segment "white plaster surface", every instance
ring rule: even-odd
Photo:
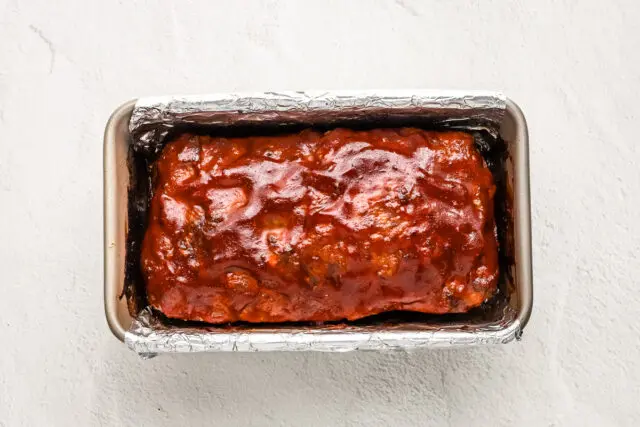
[[[87,426],[266,425],[299,426],[366,425],[483,426],[640,426],[640,227],[639,93],[640,89],[640,4],[636,1],[392,1],[209,1],[193,2],[50,0],[28,1],[0,0],[0,426]],[[108,116],[117,105],[133,97],[164,94],[291,89],[411,88],[500,89],[522,106],[530,126],[535,295],[534,314],[521,342],[492,348],[406,353],[296,354],[215,354],[163,356],[145,362],[129,351],[107,330],[102,303],[102,132]]]

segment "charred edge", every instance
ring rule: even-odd
[[[255,323],[240,321],[218,324],[212,324],[199,321],[174,319],[169,317],[154,307],[150,308],[155,318],[161,325],[183,328],[204,328],[214,331],[226,330],[235,328],[272,329],[284,326],[294,328],[327,327],[366,326],[393,325],[405,323],[443,324],[458,323],[468,325],[478,324],[493,320],[486,308],[481,306],[464,313],[433,314],[405,311],[391,311],[369,316],[356,320],[341,320],[321,322],[308,321],[310,322]]]
[[[130,175],[128,198],[128,223],[125,262],[125,281],[123,292],[127,299],[130,314],[135,317],[139,311],[148,305],[144,280],[140,263],[142,243],[147,225],[151,191],[151,176],[147,159],[130,148],[128,155],[128,163]]]
[[[158,156],[168,141],[183,133],[230,138],[249,137],[258,135],[263,136],[269,136],[294,133],[310,128],[322,132],[341,127],[345,127],[355,130],[367,130],[380,128],[416,127],[428,130],[459,130],[471,133],[473,128],[497,129],[498,124],[487,120],[443,117],[422,117],[395,115],[390,113],[376,113],[365,117],[355,117],[351,119],[336,119],[322,124],[311,122],[307,123],[295,122],[273,123],[244,123],[233,125],[206,125],[195,123],[182,123],[169,127],[164,124],[139,126],[132,136],[134,150],[152,161]],[[491,138],[496,139],[488,130],[486,134]]]
[[[508,159],[507,143],[499,137],[495,137],[484,131],[472,132],[477,148],[483,157],[494,178],[494,182],[496,186],[496,192],[494,198],[494,216],[497,230],[499,266],[500,272],[497,295],[488,306],[494,309],[502,309],[507,301],[508,296],[516,290],[509,287],[514,283],[510,268],[515,262],[515,254],[511,253],[513,246],[513,238],[514,234],[512,208],[508,192],[508,181],[506,171],[506,163]]]

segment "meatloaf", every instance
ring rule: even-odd
[[[310,130],[288,135],[230,138],[183,134],[167,144],[154,166],[154,185],[141,262],[149,303],[170,318],[208,322],[217,324],[237,321],[270,322],[353,320],[387,311],[400,310],[439,314],[464,312],[483,303],[495,293],[498,275],[496,228],[493,211],[494,181],[470,134],[455,131],[435,132],[413,128],[362,130],[337,129],[325,132]]]

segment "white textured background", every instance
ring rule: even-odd
[[[640,228],[640,140],[638,136],[640,76],[640,2],[634,1],[333,1],[158,2],[152,1],[0,1],[0,426],[122,425],[126,426],[227,425],[616,426],[640,426]],[[534,313],[522,342],[495,348],[409,353],[295,354],[221,354],[160,357],[144,362],[111,336],[104,319],[102,297],[102,132],[110,111],[127,99],[145,95],[281,89],[364,89],[369,88],[500,89],[522,106],[530,126],[535,296]]]

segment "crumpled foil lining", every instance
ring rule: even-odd
[[[334,92],[307,91],[303,92],[272,92],[237,95],[233,94],[175,97],[153,97],[138,99],[130,120],[130,130],[135,146],[159,150],[163,139],[169,131],[178,125],[207,125],[212,126],[229,125],[274,124],[287,125],[304,123],[309,125],[361,120],[372,116],[397,119],[418,117],[450,122],[463,121],[467,123],[474,121],[499,124],[507,104],[505,96],[497,92],[415,91],[394,91],[354,92],[350,91]]]
[[[154,152],[160,151],[166,136],[175,127],[187,125],[223,126],[270,125],[326,125],[378,120],[418,118],[436,123],[469,128],[481,128],[497,135],[506,106],[506,96],[495,92],[415,91],[335,92],[276,92],[240,95],[229,94],[200,96],[143,98],[137,101],[130,122],[130,131],[134,148]],[[467,323],[407,323],[354,326],[347,325],[262,327],[256,326],[217,326],[188,327],[165,324],[149,307],[142,310],[125,335],[127,346],[145,358],[159,353],[238,351],[320,351],[339,352],[355,350],[404,350],[420,348],[449,347],[507,343],[520,336],[521,329],[513,308],[506,304],[496,320]]]
[[[416,323],[408,323],[391,325],[349,326],[337,325],[310,327],[249,328],[236,326],[220,327],[194,327],[180,328],[163,324],[149,308],[143,310],[125,335],[125,342],[129,347],[140,355],[148,357],[160,353],[216,352],[221,351],[310,351],[343,352],[357,350],[408,350],[413,349],[480,345],[503,344],[520,337],[520,326],[513,309],[507,306],[503,311],[503,316],[499,321],[473,326],[461,324],[443,324],[435,325]]]

